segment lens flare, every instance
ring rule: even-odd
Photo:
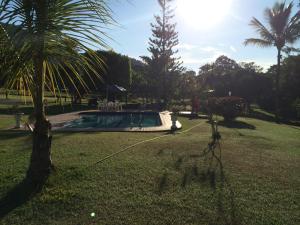
[[[182,18],[187,25],[192,27],[196,29],[206,29],[211,28],[215,26],[223,20],[225,16],[229,14],[232,2],[232,0],[177,0],[177,12],[181,19]]]

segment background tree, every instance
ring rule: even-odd
[[[35,119],[36,119],[33,135],[33,146],[29,168],[27,174],[27,178],[37,183],[43,182],[49,175],[52,167],[51,154],[51,124],[46,118],[44,106],[44,89],[48,87],[55,95],[57,90],[55,87],[59,80],[64,83],[59,71],[67,68],[73,73],[63,73],[71,83],[75,84],[74,80],[77,80],[82,86],[86,86],[80,75],[80,71],[85,71],[92,68],[91,56],[101,64],[101,59],[88,48],[86,44],[92,45],[105,46],[103,39],[98,34],[104,34],[103,26],[112,23],[110,11],[104,0],[9,0],[0,2],[0,23],[1,29],[5,29],[9,24],[14,26],[18,25],[16,31],[9,37],[12,49],[17,55],[13,67],[13,72],[3,77],[9,87],[14,85],[16,81],[22,81],[29,89],[33,98]],[[87,54],[80,54],[85,51]],[[53,84],[49,87],[46,84]]]
[[[226,56],[221,56],[216,59],[216,61],[210,64],[206,64],[200,67],[199,72],[199,79],[201,79],[204,86],[208,89],[214,89],[215,91],[216,96],[227,96],[230,90],[231,92],[232,90],[232,83],[233,79],[231,78],[236,75],[234,74],[238,71],[239,67],[238,63],[231,59]]]
[[[281,75],[279,82],[281,87],[280,91],[280,95],[282,100],[282,105],[281,112],[285,117],[294,118],[299,117],[300,115],[298,112],[300,112],[300,91],[299,86],[300,88],[300,55],[296,56],[289,56],[283,60],[282,64]],[[275,65],[269,68],[267,73],[269,77],[271,77],[275,82],[276,72],[276,67]]]
[[[130,58],[131,63],[132,75],[132,83],[130,91],[130,94],[135,98],[142,97],[144,102],[148,102],[148,100],[151,94],[151,90],[149,87],[147,77],[147,68],[146,64],[139,60],[132,58]]]
[[[154,93],[157,93],[156,96],[157,99],[163,99],[165,105],[167,105],[170,98],[174,89],[171,84],[175,85],[174,76],[178,75],[181,70],[182,72],[181,62],[179,62],[179,58],[176,58],[175,55],[178,51],[173,49],[178,45],[178,34],[175,30],[177,24],[170,22],[174,16],[174,11],[170,7],[170,3],[174,0],[158,0],[161,10],[161,16],[155,16],[155,24],[151,23],[152,31],[152,38],[149,39],[149,46],[148,50],[151,54],[151,57],[143,57],[144,61],[148,64],[149,68],[148,73],[149,79],[149,83]]]
[[[104,64],[105,65],[98,68],[98,73],[103,71],[104,68],[104,73],[102,77],[103,80],[105,84],[109,84],[111,85],[115,84],[123,87],[129,90],[130,89],[132,80],[131,75],[131,64],[130,60],[128,56],[122,55],[110,50],[111,51],[102,51],[99,50],[95,53],[103,60]],[[99,80],[98,78],[98,82],[99,84]],[[97,82],[97,80],[94,81]]]
[[[257,31],[261,38],[250,38],[245,40],[245,45],[251,44],[256,45],[262,47],[268,47],[275,46],[277,49],[277,69],[275,83],[275,90],[276,94],[275,101],[275,109],[276,107],[275,115],[277,122],[279,119],[279,110],[280,102],[279,104],[280,93],[279,78],[280,80],[282,51],[286,47],[289,49],[293,49],[287,45],[294,43],[300,36],[299,23],[300,25],[300,10],[293,16],[291,16],[293,5],[292,1],[288,6],[285,2],[280,3],[276,2],[272,8],[267,8],[265,11],[265,16],[267,21],[269,25],[269,28],[263,25],[258,19],[254,18],[251,20],[250,24]]]
[[[200,87],[196,74],[196,72],[192,70],[188,70],[181,73],[179,77],[178,87],[175,89],[177,89],[177,93],[176,94],[179,101],[180,99],[183,103],[186,99],[190,100],[193,96],[198,95],[199,95],[200,91]]]
[[[99,58],[101,58],[104,64],[97,65],[97,58],[95,60],[93,57],[89,59],[95,64],[92,69],[84,73],[84,79],[88,84],[89,90],[96,91],[100,90],[107,85],[118,85],[125,88],[125,89],[130,90],[131,85],[132,81],[131,72],[131,62],[128,56],[122,55],[113,51],[98,50],[93,53]],[[96,73],[95,75],[102,73],[101,80],[96,76],[89,77],[94,73]]]
[[[272,81],[269,77],[265,76],[262,72],[263,69],[259,66],[252,62],[250,63],[239,63],[225,56],[219,56],[215,62],[201,66],[199,70],[199,76],[197,77],[200,81],[200,85],[207,90],[211,89],[215,90],[215,96],[220,97],[228,96],[229,92],[234,96],[241,97],[246,100],[249,105],[252,103],[263,103],[267,102],[270,103],[270,99],[272,99],[272,95],[269,93],[272,89]]]

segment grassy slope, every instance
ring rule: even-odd
[[[161,133],[65,133],[55,134],[53,145],[53,157],[57,170],[51,177],[43,190],[29,201],[7,215],[0,224],[181,224],[284,224],[299,224],[300,148],[300,128],[251,119],[239,119],[239,123],[233,124],[233,128],[220,127],[222,138],[222,159],[227,183],[222,183],[217,172],[215,180],[206,174],[208,166],[207,161],[197,157],[208,144],[210,130],[209,125],[203,120],[189,120],[181,118],[185,129],[199,123],[202,124],[186,134],[174,135],[138,146],[99,164],[86,169],[87,166],[104,157],[136,142],[161,135]],[[25,133],[0,131],[0,199],[9,190],[21,181],[24,176],[30,155],[30,137]],[[5,119],[0,119],[0,124],[6,123]],[[94,211],[95,217],[90,216]]]

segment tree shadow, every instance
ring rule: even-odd
[[[4,218],[5,216],[15,209],[24,204],[32,198],[38,193],[40,192],[43,186],[44,182],[42,183],[37,184],[26,178],[18,184],[12,189],[8,191],[6,195],[0,199],[0,219]]]
[[[233,120],[235,121],[220,121],[219,120],[218,125],[228,128],[245,129],[255,130],[257,128],[254,125],[247,123],[243,121]]]
[[[27,131],[23,131],[7,130],[1,130],[0,132],[0,136],[1,140],[6,140],[18,138],[23,137],[31,137],[31,133]]]
[[[280,121],[276,121],[275,117],[271,115],[261,112],[252,110],[249,114],[244,117],[250,118],[262,120],[275,123],[282,124],[290,125],[292,126],[296,126],[300,127],[300,121],[294,121],[287,118],[281,118]]]
[[[83,111],[88,110],[95,109],[97,108],[93,107],[83,104],[73,104],[67,103],[69,104],[62,104],[64,105],[56,104],[52,104],[46,107],[45,108],[45,109],[47,116],[56,115],[60,114],[73,112],[78,111]],[[26,115],[29,115],[33,113],[33,106],[31,105],[21,105],[18,110]],[[6,114],[4,115],[11,114],[13,115],[15,113],[11,105],[11,107],[10,108],[9,104],[7,108],[0,108],[0,114]]]
[[[249,114],[246,115],[246,117],[251,118],[258,119],[271,122],[276,122],[275,117],[272,115],[261,112],[255,110],[251,110]]]
[[[15,113],[14,108],[13,110],[12,106],[8,105],[8,107],[6,108],[0,108],[0,114],[9,115],[14,115]],[[31,106],[23,106],[21,107],[20,107],[19,111],[25,114],[26,115],[32,114],[33,110],[33,107]]]
[[[216,125],[212,125],[212,137],[206,148],[205,148],[197,153],[190,154],[186,153],[177,156],[172,164],[172,168],[178,173],[183,174],[179,183],[182,189],[186,189],[189,185],[197,183],[207,187],[212,193],[213,210],[215,211],[215,216],[211,218],[210,224],[217,224],[236,225],[241,224],[242,220],[236,202],[236,195],[234,189],[231,184],[228,177],[226,175],[222,159],[222,151],[220,141],[221,136],[218,131],[217,122]],[[159,180],[158,186],[159,186],[158,192],[161,194],[166,190],[167,182],[172,182],[165,173]]]
[[[49,105],[46,109],[45,108],[47,115],[56,115],[60,114],[73,112],[80,111],[84,111],[94,109],[96,109],[96,107],[92,107],[87,105],[81,104],[66,104],[64,105],[57,104],[53,105]]]
[[[207,176],[209,179],[210,185],[213,189],[217,195],[216,206],[216,210],[217,216],[216,220],[217,224],[226,224],[235,225],[240,224],[241,220],[237,215],[238,211],[236,204],[235,192],[234,191],[231,184],[226,176],[221,158],[221,149],[219,156],[212,156],[215,158],[216,164],[214,167],[209,167],[207,172]]]
[[[168,185],[167,183],[168,179],[168,175],[169,174],[165,173],[158,179],[158,194],[161,195],[162,195],[163,192],[166,191]]]
[[[215,196],[214,205],[216,213],[215,221],[214,222],[219,225],[223,224],[227,224],[234,225],[240,224],[241,220],[238,215],[238,211],[239,211],[237,207],[235,193],[231,184],[227,176],[226,176],[222,160],[222,154],[220,146],[218,152],[216,149],[204,150],[203,154],[195,155],[189,155],[184,158],[187,163],[190,159],[192,162],[189,166],[184,169],[182,178],[181,183],[181,187],[185,188],[193,182],[196,182],[204,185],[208,185],[211,189]],[[206,165],[203,169],[198,166],[201,159],[202,159]],[[179,160],[182,165],[182,156],[174,163],[175,168]]]

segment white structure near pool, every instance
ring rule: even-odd
[[[119,112],[112,112],[91,111],[87,111],[83,112],[75,112],[48,117],[53,126],[53,130],[66,131],[120,131],[143,132],[170,131],[173,124],[172,119],[172,113],[168,111],[158,112],[147,111]],[[182,125],[177,119],[175,123],[176,129],[181,129]]]

